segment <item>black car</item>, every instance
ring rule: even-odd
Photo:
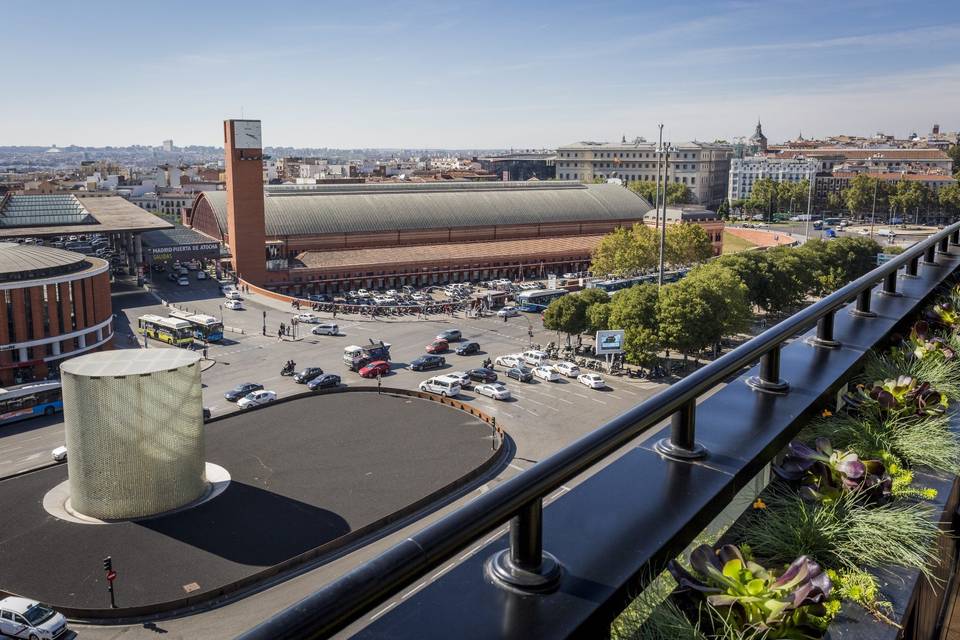
[[[264,388],[262,384],[256,383],[243,383],[232,389],[224,394],[225,399],[230,402],[236,402],[250,393],[256,391],[261,390]]]
[[[531,369],[524,367],[515,367],[507,370],[506,374],[508,378],[513,378],[521,382],[531,382],[533,379],[533,373]]]
[[[337,387],[341,382],[340,376],[335,374],[324,374],[315,378],[308,383],[308,388],[313,390],[331,387]]]
[[[445,357],[429,354],[428,354],[417,358],[410,362],[410,368],[415,371],[420,371],[433,368],[438,368],[445,365]]]
[[[297,373],[293,377],[294,381],[298,383],[305,384],[323,374],[323,370],[318,367],[308,367]]]
[[[466,372],[469,377],[472,381],[486,383],[491,383],[497,381],[497,374],[493,370],[486,368],[474,368],[476,369],[471,369]]]
[[[469,355],[479,353],[480,349],[480,345],[476,342],[465,342],[460,345],[456,350],[456,355]]]

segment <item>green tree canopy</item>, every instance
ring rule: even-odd
[[[938,199],[940,206],[947,210],[951,211],[955,213],[960,211],[960,183],[954,183],[941,188],[938,193]]]
[[[680,183],[667,183],[667,205],[686,204],[693,202],[693,195],[688,186]],[[657,189],[655,181],[631,181],[626,185],[629,189],[640,195],[645,199],[652,204],[656,203],[655,198]]]
[[[609,318],[611,311],[612,303],[594,303],[587,307],[586,316],[586,326],[585,333],[594,334],[598,331],[609,329]]]
[[[854,177],[850,182],[848,187],[841,192],[847,209],[852,214],[862,214],[873,210],[874,195],[876,195],[876,206],[878,211],[886,208],[888,188],[886,183],[866,174],[862,173]]]
[[[704,262],[713,256],[713,248],[712,243],[706,231],[699,225],[682,223],[667,226],[665,242],[665,262],[676,265],[690,265]]]
[[[547,329],[567,334],[568,338],[573,335],[582,333],[586,328],[586,309],[581,299],[574,295],[566,295],[551,301],[544,313],[543,326]]]
[[[619,277],[632,276],[654,267],[658,261],[658,247],[654,230],[642,223],[635,223],[631,229],[618,228],[604,237],[594,251],[591,271],[595,274],[613,274]]]

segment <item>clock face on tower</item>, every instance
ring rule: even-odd
[[[257,120],[234,120],[234,146],[238,149],[258,149],[262,148],[261,126],[261,121]]]

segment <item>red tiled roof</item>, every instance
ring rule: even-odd
[[[402,247],[371,248],[336,251],[309,251],[301,253],[297,258],[308,269],[324,269],[386,264],[405,264],[443,261],[474,260],[491,261],[514,260],[519,256],[569,255],[573,256],[590,254],[604,236],[600,235],[528,239],[479,242],[456,243]]]
[[[901,180],[911,181],[934,182],[957,182],[952,176],[940,174],[927,174],[905,173],[889,172],[880,174],[870,172],[865,174],[886,181],[897,181]],[[834,172],[831,177],[844,178],[852,178],[859,174],[855,172]]]

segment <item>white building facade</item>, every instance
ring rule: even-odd
[[[762,179],[770,179],[776,182],[800,183],[804,180],[814,181],[821,162],[801,156],[789,158],[781,158],[766,156],[755,156],[741,159],[732,159],[730,166],[729,179],[727,193],[727,198],[732,202],[736,200],[745,200],[750,197],[755,181]]]
[[[656,144],[639,139],[633,142],[610,143],[592,142],[580,142],[558,147],[556,162],[556,177],[561,180],[577,180],[590,183],[597,177],[605,179],[618,178],[627,181],[656,181],[657,165]],[[698,204],[710,207],[718,206],[725,198],[733,149],[730,145],[713,143],[685,142],[674,146],[669,155],[669,181],[688,186]]]

